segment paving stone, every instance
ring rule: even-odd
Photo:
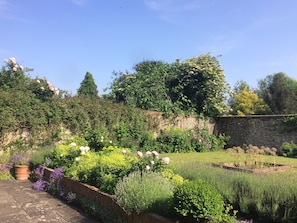
[[[94,223],[98,221],[88,218],[78,209],[71,206],[60,200],[45,192],[39,191],[32,189],[32,183],[27,180],[23,181],[11,180],[0,180],[0,223],[40,223],[44,222],[51,223]]]

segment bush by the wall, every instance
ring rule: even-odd
[[[295,158],[297,158],[297,144],[296,144],[292,142],[284,142],[281,147],[280,149],[280,153],[284,156]]]
[[[205,130],[193,131],[187,130],[183,130],[179,128],[172,128],[168,129],[165,129],[156,139],[155,147],[161,152],[171,153],[182,152],[191,152],[195,151],[198,152],[213,151],[217,151],[223,149],[225,145],[229,138],[225,135],[221,135],[216,136],[213,134],[207,133],[209,132]]]

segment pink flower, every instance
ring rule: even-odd
[[[21,71],[24,71],[24,67],[22,66],[20,66]]]
[[[143,153],[139,151],[137,151],[137,155],[139,158],[143,157]]]
[[[3,61],[4,63],[8,63],[10,61],[8,59],[4,59]]]
[[[13,69],[12,70],[16,72],[17,71],[17,67],[13,67]]]
[[[162,159],[165,164],[169,164],[170,158],[169,157],[166,157],[162,158]]]

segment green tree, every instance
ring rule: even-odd
[[[86,73],[86,74],[83,81],[82,81],[79,89],[78,90],[78,96],[93,98],[94,98],[98,97],[98,93],[97,86],[95,83],[94,79],[91,73],[87,72]]]
[[[215,116],[223,114],[227,112],[228,108],[225,103],[226,95],[229,91],[229,87],[225,81],[225,77],[217,59],[209,54],[194,58],[189,59],[182,63],[178,60],[171,64],[167,64],[160,61],[145,61],[134,66],[135,73],[114,73],[115,78],[110,88],[111,92],[105,98],[118,102],[122,102],[128,106],[168,113],[202,114],[208,116]]]
[[[291,114],[297,113],[297,81],[289,77],[285,73],[280,72],[275,74],[269,75],[264,79],[260,80],[258,83],[258,88],[257,94],[268,104],[270,109],[273,114],[288,114],[293,113]]]
[[[265,114],[269,113],[269,108],[262,98],[259,98],[257,94],[253,91],[252,91],[245,81],[241,81],[237,83],[237,84],[234,88],[234,92],[233,96],[229,99],[229,103],[231,110],[231,114],[236,115],[248,115],[261,114]]]
[[[186,60],[184,63],[176,62],[173,71],[175,76],[171,80],[170,88],[171,92],[171,96],[174,103],[181,104],[183,111],[192,111],[192,113],[201,114],[208,116],[215,116],[224,114],[228,112],[228,108],[225,103],[226,95],[230,91],[225,79],[224,74],[216,57],[206,54]]]
[[[168,77],[168,72],[170,65],[166,63],[159,61],[143,61],[143,62],[136,64],[134,68],[135,72],[131,73],[114,72],[115,78],[110,88],[112,92],[108,95],[105,96],[105,98],[110,99],[116,102],[122,102],[127,105],[131,107],[136,107],[147,110],[151,110],[158,111],[167,112],[171,110],[172,104],[171,100],[168,94],[168,90],[166,84]]]

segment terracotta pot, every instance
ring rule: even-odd
[[[27,165],[16,165],[14,166],[15,172],[15,178],[18,180],[27,180],[29,177],[29,166]]]

